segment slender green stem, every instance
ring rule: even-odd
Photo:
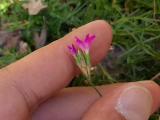
[[[88,76],[87,80],[89,84],[93,87],[100,97],[102,97],[102,94],[100,92],[92,82],[91,77],[90,67],[87,67]]]

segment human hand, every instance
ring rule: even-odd
[[[52,43],[36,51],[22,59],[0,70],[0,114],[0,119],[11,120],[31,120],[29,119],[38,120],[77,120],[81,119],[86,120],[102,120],[106,119],[113,120],[118,120],[123,119],[127,116],[120,113],[122,112],[116,110],[117,102],[121,95],[123,95],[123,91],[133,86],[137,94],[134,95],[135,100],[129,100],[129,102],[126,102],[129,107],[133,102],[135,113],[128,116],[132,117],[127,120],[135,120],[134,114],[138,116],[136,120],[142,120],[145,115],[144,120],[147,120],[150,114],[154,112],[160,105],[160,90],[159,86],[152,82],[142,83],[132,83],[120,84],[98,87],[103,94],[103,98],[99,98],[97,94],[93,89],[89,87],[85,88],[70,88],[62,89],[68,85],[77,72],[76,66],[70,55],[66,46],[72,43],[74,36],[84,37],[87,33],[96,34],[96,39],[92,46],[91,51],[92,63],[97,64],[106,54],[110,46],[112,38],[112,34],[110,26],[106,22],[102,21],[95,21],[90,23],[75,30],[69,34],[59,40]],[[140,98],[140,102],[136,99]],[[147,91],[147,96],[145,92],[143,91]],[[141,111],[136,112],[137,109]]]

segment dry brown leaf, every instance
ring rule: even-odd
[[[16,48],[21,39],[21,32],[19,31],[14,31],[16,32],[12,32],[7,41],[5,46],[3,47],[8,49],[15,48]]]
[[[44,5],[42,2],[42,0],[29,0],[29,2],[24,4],[23,5],[24,8],[27,9],[28,9],[29,15],[36,15],[43,9],[47,7],[47,5]]]
[[[10,32],[4,31],[0,31],[0,46],[3,48],[7,49],[16,48],[18,44],[18,42],[19,42],[21,38],[21,34],[20,31]]]
[[[0,51],[0,55],[1,55],[10,49],[14,48],[18,50],[18,52],[24,54],[22,53],[27,53],[29,50],[29,45],[21,39],[21,31],[18,30],[13,32],[9,32],[2,30],[0,30],[0,47],[3,48],[3,51]]]
[[[17,45],[20,40],[20,37],[19,36],[15,36],[11,39],[8,39],[8,40],[5,46],[3,47],[7,49],[16,48]]]
[[[0,46],[3,47],[7,40],[9,35],[10,35],[10,33],[6,31],[1,30],[0,33]]]
[[[34,33],[35,46],[36,48],[37,49],[44,46],[46,42],[47,36],[47,29],[45,24],[42,29],[40,34],[36,32],[37,33]]]

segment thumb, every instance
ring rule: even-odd
[[[83,120],[107,120],[105,119],[112,120],[148,120],[150,116],[160,105],[160,95],[159,90],[160,90],[159,86],[154,83],[150,82],[150,84],[146,84],[145,87],[138,83],[130,83],[125,85],[121,87],[116,89],[109,95],[103,97],[94,104],[89,110],[84,117]]]

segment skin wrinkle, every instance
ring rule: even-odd
[[[20,92],[21,90],[21,93],[24,97],[26,101],[27,99],[27,103],[28,103],[30,107],[36,106],[35,107],[38,105],[33,103],[39,103],[39,104],[46,100],[47,99],[43,99],[43,101],[41,96],[37,96],[39,95],[36,93],[30,88],[26,90],[24,89],[23,88],[21,84],[18,85],[18,83],[16,83],[16,86],[20,86],[18,87],[17,87]],[[58,50],[62,52],[62,50],[65,51],[63,47],[57,48],[60,49]],[[68,56],[65,57],[66,61],[70,62],[70,59],[69,61]],[[49,47],[52,47],[50,44]],[[31,97],[32,99],[33,100],[30,99]],[[65,53],[64,55],[66,55]],[[19,83],[21,83],[20,81]]]
[[[21,106],[24,106],[27,110],[28,116],[31,116],[33,112],[38,106],[38,104],[31,104],[34,103],[40,103],[40,100],[37,94],[33,93],[35,92],[30,90],[32,89],[24,90],[26,89],[22,89],[24,88],[20,85],[18,85],[17,81],[13,79],[11,78],[13,77],[7,77],[9,76],[7,75],[12,73],[10,69],[8,67],[7,65],[6,67],[2,68],[0,74],[1,78],[7,78],[4,82],[4,79],[0,79],[3,80],[4,84],[8,84],[9,87],[7,88],[14,88],[14,89],[18,95],[16,98],[19,98],[20,97],[24,104]],[[28,118],[27,120],[29,120]],[[2,81],[1,82],[2,84]]]
[[[32,111],[32,107],[34,107],[30,104],[33,102],[30,102],[34,99],[33,98],[35,98],[33,95],[32,98],[32,100],[30,99],[31,97],[28,97],[32,95],[30,94],[26,94],[28,93],[20,87],[19,86],[15,80],[11,80],[11,82],[10,83],[13,88],[15,88],[15,89],[19,95],[23,100],[27,109],[29,114],[31,115]]]
[[[20,86],[22,85],[18,85],[17,81],[13,79],[11,78],[13,77],[8,77],[7,73],[8,74],[11,74],[12,73],[10,69],[9,70],[8,66],[7,66],[2,69],[3,73],[4,74],[0,74],[1,78],[3,75],[6,79],[7,77],[7,80],[5,80],[5,85],[7,82],[7,84],[15,89],[19,95],[19,97],[21,97],[24,101],[24,102],[29,114],[31,115],[31,113],[32,113],[34,109],[38,107],[38,104],[33,104],[35,105],[31,104],[39,101],[39,99],[38,95],[33,92],[35,91],[31,91],[32,90],[30,89],[27,90],[23,89],[24,88]],[[30,90],[30,91],[29,93],[29,90]]]
[[[1,97],[0,97],[0,100],[2,103],[1,103],[1,106],[2,108],[0,110],[1,112],[0,120],[2,118],[2,116],[6,116],[7,118],[4,119],[7,119],[8,120],[7,118],[10,118],[12,116],[13,119],[12,120],[18,120],[14,118],[17,118],[18,116],[15,115],[15,114],[17,111],[24,114],[24,116],[20,116],[21,118],[23,118],[23,120],[24,120],[24,117],[30,116],[31,114],[30,114],[30,111],[29,112],[28,106],[23,96],[22,95],[19,91],[13,84],[11,84],[11,82],[8,81],[1,82],[1,84],[0,84],[0,92],[1,92]],[[3,110],[7,110],[10,111],[11,113],[8,113],[7,112],[6,113],[4,112],[4,114],[3,114]],[[4,98],[7,99],[5,100],[6,101],[6,104],[2,104],[4,100]],[[4,96],[4,94],[6,95],[6,98],[5,97],[2,97],[2,96]],[[18,107],[16,107],[17,104],[19,104],[19,106]],[[3,105],[6,105],[3,107]],[[11,115],[11,116],[8,116],[8,115]],[[12,115],[15,115],[15,116],[12,116]],[[10,101],[12,101],[11,103]],[[21,110],[21,111],[18,110]],[[12,99],[14,99],[12,100]],[[16,100],[16,99],[18,99]],[[2,80],[2,79],[1,79]],[[4,80],[4,79],[3,80]],[[4,117],[3,118],[4,118]],[[28,119],[27,120],[28,120]]]
[[[31,115],[32,109],[30,102],[29,101],[31,100],[27,99],[30,97],[27,97],[27,95],[25,91],[23,92],[21,91],[24,91],[20,88],[18,86],[15,80],[9,77],[9,79],[7,75],[8,73],[9,75],[11,71],[10,70],[7,65],[6,67],[2,68],[0,72],[1,79],[2,77],[7,78],[7,80],[3,79],[0,80],[6,80],[4,81],[3,82],[5,84],[9,84],[6,86],[10,86],[7,88],[14,88],[14,89],[18,95],[16,98],[20,97],[24,104],[23,106],[26,108],[29,114],[30,115]],[[2,83],[2,81],[0,82]]]

